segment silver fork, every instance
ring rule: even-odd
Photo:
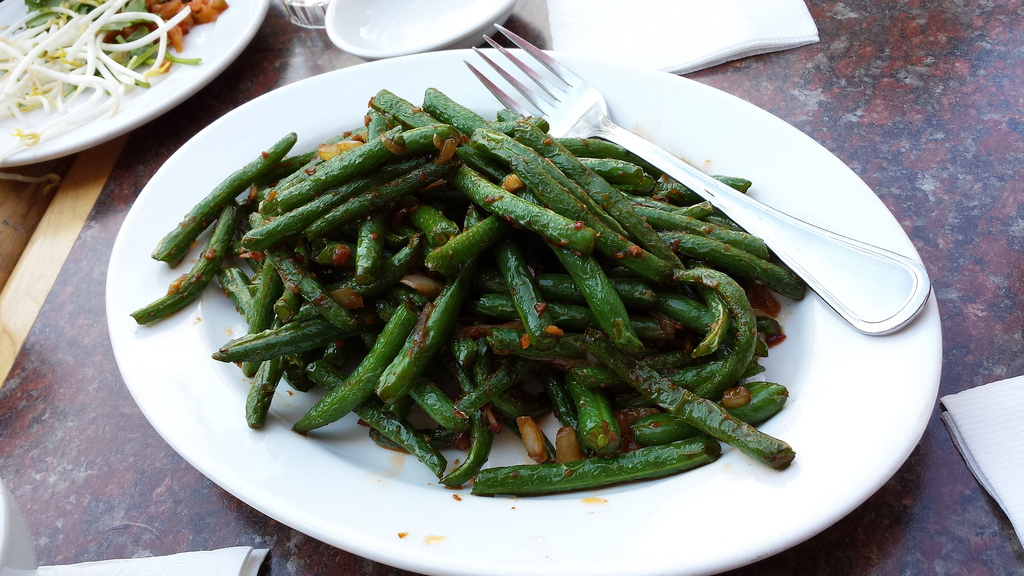
[[[539,49],[505,28],[497,26],[502,33],[554,75],[553,79],[531,67],[486,35],[484,39],[541,89],[531,89],[479,50],[475,52],[544,116],[550,124],[550,133],[557,137],[597,137],[616,143],[641,157],[702,196],[751,233],[758,236],[833,309],[859,331],[871,335],[889,334],[903,328],[922,310],[931,290],[927,272],[918,262],[895,253],[825,230],[776,210],[732,189],[645,139],[615,124],[610,118],[604,97],[583,79]],[[527,117],[533,114],[469,63],[465,62],[475,75],[504,106]]]

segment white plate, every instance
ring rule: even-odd
[[[257,432],[247,429],[243,414],[247,386],[236,366],[210,361],[210,353],[245,329],[225,297],[211,289],[199,305],[151,327],[137,328],[128,313],[157,297],[180,272],[148,258],[153,246],[206,191],[290,130],[301,135],[297,150],[307,150],[334,134],[361,124],[367,100],[382,87],[418,103],[426,87],[436,87],[481,113],[493,114],[495,103],[461,63],[473,54],[458,51],[417,55],[340,70],[278,89],[231,112],[204,130],[173,155],[146,186],[127,217],[113,249],[107,285],[108,322],[114,351],[128,387],[150,422],[184,458],[225,489],[266,514],[309,535],[359,555],[410,570],[433,574],[592,575],[709,573],[743,565],[790,547],[828,527],[867,499],[895,473],[916,446],[935,404],[941,364],[940,325],[934,298],[911,326],[889,337],[868,337],[854,331],[813,295],[785,308],[782,319],[789,337],[765,362],[765,378],[789,386],[791,402],[763,429],[789,442],[799,454],[790,469],[775,473],[729,449],[718,462],[681,476],[582,493],[519,499],[477,497],[443,488],[419,462],[377,448],[350,416],[316,439],[288,431],[314,399],[282,389],[275,398],[268,428]],[[606,94],[617,119],[710,171],[752,178],[755,196],[795,215],[917,259],[916,251],[892,215],[857,176],[826,150],[789,125],[748,103],[684,78],[559,55]],[[497,461],[522,461],[524,454],[506,447]],[[332,128],[324,123],[324,101],[332,101]]]
[[[333,0],[327,10],[325,28],[330,40],[342,50],[365,59],[380,59],[442,49],[467,48],[481,44],[483,34],[494,35],[494,24],[502,25],[514,9],[515,0],[448,0],[441,2],[430,0]]]
[[[77,152],[112,139],[138,127],[166,112],[204,87],[234,61],[251,40],[263,21],[269,5],[269,0],[229,0],[229,9],[222,13],[215,22],[194,27],[184,39],[183,53],[174,55],[186,58],[202,58],[200,65],[174,65],[169,73],[155,80],[149,89],[135,89],[124,98],[118,112],[112,116],[105,115],[50,139],[44,140],[29,148],[23,148],[0,161],[0,167],[9,167],[41,162]],[[0,153],[21,146],[11,131],[26,126],[12,117],[0,119]],[[26,9],[23,0],[13,0],[0,3],[0,25],[13,22],[22,17]],[[25,121],[30,127],[44,124],[56,116],[44,114],[41,110],[25,114]]]

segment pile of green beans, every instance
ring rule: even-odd
[[[759,361],[784,334],[769,312],[754,309],[748,294],[755,289],[763,302],[766,288],[792,300],[803,297],[803,282],[773,260],[767,248],[685,188],[618,146],[597,140],[551,137],[544,121],[500,111],[495,120],[487,120],[431,88],[419,107],[383,89],[371,99],[363,127],[340,134],[314,150],[288,156],[297,139],[290,133],[210,192],[157,246],[152,257],[177,267],[205,229],[214,228],[196,264],[156,301],[131,314],[142,325],[161,320],[194,300],[214,277],[248,324],[248,333],[226,343],[212,355],[216,361],[237,363],[251,382],[245,413],[250,428],[263,427],[281,381],[301,392],[320,386],[326,393],[292,428],[308,436],[354,412],[378,444],[415,455],[449,488],[473,482],[473,494],[537,494],[586,489],[677,473],[717,460],[724,443],[773,469],[785,469],[796,455],[789,445],[753,427],[781,410],[789,393],[780,384],[747,381],[762,371]],[[486,468],[495,433],[507,428],[523,437],[534,464]],[[556,441],[537,442],[535,421],[551,413],[561,425]],[[751,183],[741,178],[717,177],[743,193]],[[443,453],[450,448],[466,451],[451,468]]]

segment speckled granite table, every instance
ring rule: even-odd
[[[945,335],[941,395],[1024,373],[1024,123],[1024,8],[1020,2],[846,0],[810,3],[822,39],[818,44],[723,65],[690,76],[752,102],[808,133],[853,168],[890,208],[916,245],[933,279]],[[227,111],[274,88],[325,71],[360,63],[332,47],[324,33],[291,27],[275,3],[257,37],[226,73],[180,106],[132,134],[0,393],[0,474],[21,507],[36,538],[40,562],[54,564],[245,545],[272,549],[262,574],[397,574],[402,572],[332,548],[267,518],[211,483],[166,445],[137,409],[121,379],[112,354],[105,321],[104,290],[107,260],[119,226],[139,191],[165,159],[197,131]],[[1024,572],[1024,551],[1002,512],[968,472],[939,420],[937,407],[918,447],[895,476],[862,506],[811,540],[735,573],[739,574],[1019,574]],[[521,1],[509,25],[542,46],[549,45],[543,1]]]

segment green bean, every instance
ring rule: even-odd
[[[357,407],[355,411],[359,418],[420,460],[440,479],[444,474],[447,467],[447,461],[441,453],[430,445],[422,433],[415,429],[411,424],[389,411],[379,400],[372,397]]]
[[[733,418],[716,404],[675,385],[639,361],[627,357],[615,351],[607,339],[597,333],[588,333],[586,346],[589,351],[644,396],[709,435],[736,448],[753,459],[777,470],[786,469],[795,457],[795,453],[789,445]]]
[[[633,185],[640,184],[644,178],[644,173],[642,168],[635,164],[623,160],[604,158],[588,158],[578,157],[580,163],[614,186],[622,184]]]
[[[457,315],[468,289],[470,279],[476,267],[471,262],[465,266],[456,277],[449,280],[434,301],[424,306],[414,330],[407,338],[401,351],[382,374],[376,388],[377,395],[389,405],[405,395],[420,377],[446,341],[453,330]]]
[[[287,135],[253,161],[231,175],[217,186],[186,215],[182,222],[159,242],[152,255],[154,259],[168,263],[171,267],[175,267],[183,260],[192,244],[233,200],[243,192],[257,179],[285,156],[297,140],[297,136],[293,133]]]
[[[695,468],[714,461],[721,455],[721,448],[717,441],[709,439],[695,439],[659,446],[647,447],[610,457],[593,457],[566,463],[552,463],[495,467],[481,470],[474,481],[472,493],[476,495],[535,495],[589,489],[644,479],[659,478]]]
[[[182,275],[170,285],[168,293],[147,305],[131,313],[138,324],[143,325],[162,319],[186,306],[197,298],[216,275],[224,257],[230,250],[231,240],[237,226],[236,209],[232,204],[221,207],[215,228],[196,263],[188,273]]]
[[[409,394],[426,414],[432,418],[436,423],[445,428],[457,431],[468,431],[470,427],[470,422],[466,414],[459,411],[451,398],[436,385],[427,380],[423,379],[409,390]]]
[[[373,173],[354,177],[308,202],[253,228],[242,239],[243,248],[253,251],[262,251],[293,236],[300,234],[305,227],[313,223],[336,207],[351,199],[368,193],[374,189],[421,167],[427,163],[427,159],[415,158],[381,167]]]
[[[478,412],[470,415],[471,429],[470,428],[471,442],[470,451],[460,464],[450,472],[441,478],[441,483],[450,488],[460,487],[479,473],[480,470],[487,460],[493,444],[493,434],[484,418]]]
[[[226,294],[233,302],[237,310],[247,322],[251,320],[253,304],[253,298],[249,288],[250,278],[241,270],[234,267],[224,267],[217,271],[218,281]]]
[[[408,128],[429,127],[440,123],[434,118],[423,109],[417,106],[387,90],[381,90],[370,100],[370,106],[378,112],[390,115]]]
[[[713,290],[706,286],[697,286],[697,290],[703,297],[711,318],[711,322],[703,339],[694,349],[692,354],[695,358],[712,354],[718,350],[729,326],[730,317],[727,307],[719,295]]]
[[[287,323],[295,319],[298,315],[302,306],[302,298],[295,293],[288,291],[283,291],[281,295],[273,305],[274,313],[276,317],[282,324]]]
[[[502,182],[508,173],[507,168],[490,158],[468,146],[461,146],[456,149],[456,153],[463,161],[466,165],[485,176],[494,182]]]
[[[625,161],[641,167],[645,173],[655,178],[661,177],[661,171],[653,165],[618,145],[608,141],[595,138],[590,139],[567,137],[557,138],[557,142],[573,155],[580,158],[607,158]]]
[[[645,206],[635,206],[636,211],[655,228],[666,229],[704,236],[735,247],[762,259],[770,258],[769,250],[761,239],[746,233],[727,229],[687,216],[662,209]]]
[[[540,235],[556,246],[563,247],[587,255],[593,250],[596,234],[593,229],[577,223],[542,207],[530,203],[499,187],[492,184],[478,173],[466,167],[462,167],[455,174],[452,183],[478,206]]]
[[[552,407],[546,395],[542,394],[531,396],[515,395],[516,390],[510,390],[494,396],[490,400],[491,405],[500,413],[507,418],[514,419],[521,417],[527,417],[538,419],[551,412]],[[545,436],[545,441],[548,446],[548,454],[554,454],[554,448]],[[518,426],[515,426],[514,432],[518,433]]]
[[[511,160],[512,169],[539,198],[542,202],[553,210],[567,217],[577,219],[598,232],[595,249],[619,264],[633,270],[646,279],[657,282],[664,282],[671,274],[671,265],[642,248],[611,228],[549,175],[538,161],[516,155]]]
[[[276,270],[269,262],[264,261],[256,278],[256,283],[253,301],[253,314],[248,323],[247,334],[256,334],[270,329],[273,325],[275,314],[274,305],[283,292],[283,282]],[[242,363],[241,369],[244,375],[250,377],[254,377],[260,363],[251,361]]]
[[[750,399],[748,403],[732,407],[726,407],[726,411],[736,418],[753,425],[761,424],[771,418],[783,408],[788,399],[788,391],[784,386],[769,382],[750,382],[743,385],[750,395]]]
[[[580,428],[580,423],[574,399],[566,386],[564,377],[556,371],[546,367],[541,373],[540,380],[551,403],[553,413],[562,426],[572,428],[582,449],[583,449],[582,436]]]
[[[323,266],[344,267],[353,267],[355,264],[356,245],[347,242],[333,241],[331,242],[325,242],[314,257],[314,261],[318,264]]]
[[[278,182],[261,198],[260,213],[271,214],[276,213],[274,198],[280,193],[286,190],[302,179],[315,172],[318,166],[324,162],[324,158],[320,153],[320,146],[338,144],[342,142],[355,142],[359,145],[367,141],[367,131],[365,127],[361,127],[355,130],[342,133],[324,141],[317,149],[308,153],[310,157],[303,166]]]
[[[478,129],[469,143],[481,152],[505,162],[539,199],[543,205],[555,212],[572,220],[582,222],[597,233],[595,249],[646,278],[656,282],[663,282],[671,276],[671,266],[663,260],[654,256],[625,237],[626,233],[616,221],[606,214],[604,209],[546,159],[534,150],[515,140],[493,131]]]
[[[597,455],[604,456],[610,456],[618,452],[621,447],[621,432],[609,401],[601,392],[584,387],[574,378],[571,372],[566,374],[565,385],[575,404],[583,444]]]
[[[706,306],[687,296],[673,292],[661,291],[658,296],[658,300],[652,309],[656,313],[662,314],[687,327],[702,333],[706,333],[710,330],[713,321],[711,313]]]
[[[394,116],[389,114],[379,112],[371,108],[366,114],[367,141],[376,139],[394,127],[392,120],[394,120]]]
[[[682,232],[663,232],[662,236],[679,252],[691,258],[708,262],[725,271],[761,282],[773,290],[788,297],[799,300],[804,296],[805,285],[796,275],[781,267],[743,251],[712,239]]]
[[[449,219],[439,210],[433,206],[422,203],[415,199],[409,198],[414,202],[409,214],[409,222],[424,234],[428,247],[436,248],[445,244],[460,232],[459,226]]]
[[[268,260],[281,275],[287,289],[297,291],[327,320],[342,331],[351,332],[355,331],[357,325],[356,321],[344,307],[331,297],[316,277],[309,271],[299,264],[294,254],[269,249],[266,253]]]
[[[360,225],[356,248],[355,271],[355,282],[364,285],[372,283],[380,274],[383,258],[383,241],[388,213],[385,209],[367,215]]]
[[[253,429],[258,429],[264,426],[274,394],[284,372],[284,358],[279,357],[262,362],[251,382],[246,401],[246,418],[248,426]]]
[[[324,193],[344,183],[354,177],[365,174],[392,158],[394,154],[385,146],[385,142],[390,142],[401,138],[401,128],[394,128],[381,136],[364,144],[347,150],[319,164],[313,170],[304,172],[304,176],[289,187],[279,189],[274,197],[267,200],[261,208],[263,214],[283,214],[307,203]]]
[[[631,424],[633,437],[640,446],[656,445],[691,438],[700,434],[700,430],[681,419],[669,413],[660,413],[640,417]],[[785,387],[773,383],[763,382],[756,382],[745,385],[751,396],[749,403],[742,406],[731,408],[724,408],[732,417],[752,425],[760,424],[778,413],[784,405],[788,396]]]
[[[272,186],[278,183],[282,180],[291,176],[309,164],[317,155],[317,151],[315,150],[297,155],[285,157],[271,167],[258,178],[254,182],[255,185],[261,187]]]
[[[543,351],[529,345],[525,338],[526,334],[525,330],[505,327],[494,327],[489,330],[486,341],[495,354],[504,355],[512,355],[533,360],[537,360],[558,365],[574,364],[586,358],[586,350],[582,347],[583,335],[574,333],[564,333],[553,348]],[[525,340],[527,345],[523,346]]]
[[[470,135],[478,128],[490,128],[491,123],[470,110],[454,101],[435,88],[429,88],[424,92],[423,103],[423,109],[443,122],[453,125],[463,134]]]
[[[386,206],[395,200],[424,188],[437,180],[445,178],[458,166],[458,162],[448,162],[444,163],[427,163],[402,176],[376,187],[370,193],[350,198],[318,218],[306,227],[304,233],[307,238],[315,239],[325,236],[338,226],[364,217]]]
[[[232,340],[222,346],[212,355],[213,359],[224,362],[260,362],[275,357],[292,355],[321,348],[335,341],[356,336],[373,324],[375,316],[371,314],[364,314],[359,317],[356,329],[350,332],[338,329],[325,319],[319,316],[304,320],[295,320],[276,329],[269,329],[240,337]]]
[[[526,144],[548,158],[567,176],[585,189],[597,203],[605,208],[636,240],[638,244],[673,267],[682,265],[677,256],[622,196],[620,192],[584,166],[563,147],[536,128],[525,123],[520,123],[517,127],[515,134],[516,139]]]
[[[480,410],[474,410],[469,414],[471,443],[469,452],[460,464],[450,472],[441,478],[441,483],[450,488],[460,487],[476,475],[486,462],[489,456],[493,443],[493,433]],[[456,363],[455,367],[456,379],[463,394],[471,393],[474,389],[475,385],[470,374],[462,363]],[[471,344],[464,346],[456,344],[454,347],[468,351],[474,348]]]
[[[382,294],[396,286],[403,277],[410,272],[419,259],[420,249],[423,240],[420,235],[414,235],[402,249],[386,260],[377,279],[369,284],[360,284],[353,279],[340,283],[326,286],[328,293],[343,292],[350,292],[363,298],[375,296]]]
[[[511,295],[511,299],[529,336],[530,344],[539,350],[548,350],[556,344],[561,331],[554,323],[551,313],[547,311],[547,303],[538,296],[538,290],[532,278],[522,249],[516,244],[508,240],[503,240],[497,244],[494,254],[500,271],[505,278]]]
[[[643,355],[644,347],[628,320],[628,315],[623,304],[600,265],[593,258],[579,255],[552,245],[552,250],[580,288],[599,325],[611,338],[617,349],[631,356]]]
[[[562,330],[581,331],[596,324],[596,319],[589,307],[555,302],[546,302],[544,309],[553,324]],[[505,294],[485,294],[476,300],[473,306],[474,311],[483,315],[504,320],[514,320],[520,318],[520,314],[511,297]],[[629,319],[634,331],[642,340],[670,340],[674,334],[666,331],[659,321],[650,317],[630,315]],[[544,349],[537,346],[538,351]],[[531,335],[531,343],[534,342]]]
[[[425,259],[425,267],[429,270],[448,276],[454,275],[465,262],[477,256],[495,244],[511,230],[511,226],[500,217],[492,215],[467,228],[452,238],[447,242],[428,253]]]
[[[533,365],[530,361],[522,358],[512,357],[502,362],[498,369],[494,373],[475,378],[476,386],[472,391],[465,394],[458,402],[456,406],[461,412],[468,413],[478,409],[515,384],[519,383]]]
[[[587,300],[579,287],[568,274],[538,273],[536,279],[541,296],[548,300],[576,304],[586,304]],[[609,278],[612,288],[626,306],[636,309],[649,309],[659,301],[659,297],[644,281],[634,278]],[[474,281],[474,288],[480,292],[501,293],[508,292],[499,274],[484,273],[480,274]]]
[[[406,338],[415,325],[417,314],[404,305],[398,307],[365,357],[347,378],[342,376],[338,370],[324,360],[314,361],[308,371],[309,377],[330,391],[293,426],[294,431],[302,433],[324,426],[341,418],[372,396],[375,384],[386,367],[398,354]]]
[[[744,291],[733,279],[724,273],[706,268],[694,268],[687,270],[678,270],[674,281],[686,284],[704,286],[713,290],[721,297],[731,316],[730,329],[735,343],[723,363],[722,370],[711,380],[700,385],[694,392],[701,397],[716,399],[724,389],[732,385],[741,375],[752,359],[757,339],[756,320]]]

